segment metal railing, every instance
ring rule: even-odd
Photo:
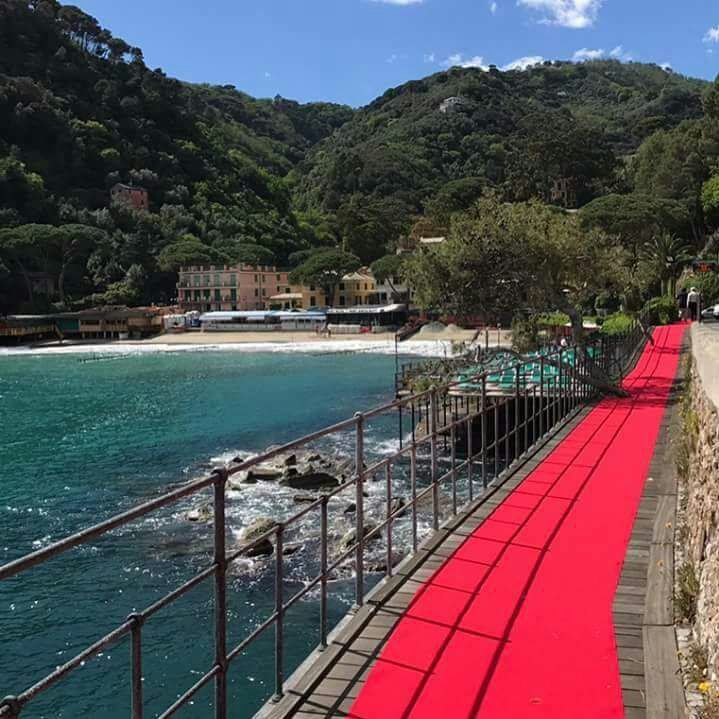
[[[642,345],[643,333],[636,323],[624,336],[594,342],[592,351],[578,351],[572,364],[565,362],[570,350],[561,348],[539,360],[539,375],[528,370],[527,361],[517,360],[503,368],[514,373],[513,391],[493,395],[486,370],[470,378],[479,391],[465,392],[455,380],[359,414],[235,465],[214,469],[209,476],[188,483],[172,491],[0,567],[0,581],[20,575],[80,545],[84,545],[116,529],[212,487],[213,495],[214,549],[212,563],[172,591],[140,611],[131,613],[124,622],[20,693],[0,700],[0,718],[17,719],[31,701],[66,677],[87,660],[130,636],[131,692],[129,699],[132,719],[142,719],[146,708],[143,696],[143,628],[154,615],[205,581],[214,581],[214,661],[211,667],[159,716],[164,719],[173,715],[210,682],[214,682],[214,710],[216,719],[226,719],[228,712],[228,670],[233,661],[270,628],[274,628],[274,699],[282,697],[285,687],[285,617],[289,609],[312,591],[319,590],[318,646],[324,649],[328,640],[328,581],[340,565],[354,561],[354,602],[360,608],[366,597],[365,555],[370,540],[385,535],[387,578],[394,572],[393,529],[400,518],[409,514],[411,555],[417,551],[419,506],[424,499],[431,502],[431,528],[436,531],[440,525],[440,492],[446,491],[452,516],[472,501],[494,481],[511,471],[514,464],[597,393],[591,380],[594,367],[620,377]],[[226,486],[230,477],[316,441],[350,430],[354,433],[354,470],[351,478],[319,496],[300,511],[229,553],[226,535]],[[273,542],[275,599],[273,612],[234,647],[228,647],[227,572],[234,562],[269,540]],[[285,560],[282,546],[289,530],[315,511],[319,522],[319,572],[289,599],[285,599]],[[396,451],[366,466],[365,427],[370,420],[396,412],[410,412],[412,436]],[[348,489],[354,489],[355,513],[354,541],[330,559],[328,551],[328,517],[330,500]],[[370,478],[382,474],[385,487],[384,518],[377,524],[365,523],[364,488]],[[393,472],[409,463],[409,501],[396,507],[393,502]],[[418,456],[423,449],[430,450],[427,468]],[[449,462],[449,469],[440,474],[440,454]],[[466,491],[457,491],[462,481]]]

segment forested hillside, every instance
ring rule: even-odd
[[[370,263],[409,237],[447,229],[452,212],[466,209],[489,190],[508,202],[536,198],[546,202],[580,206],[609,193],[624,195],[638,187],[683,203],[678,222],[702,232],[703,215],[697,192],[711,172],[702,157],[687,158],[684,146],[699,129],[707,85],[648,65],[607,62],[546,64],[523,72],[456,68],[394,88],[361,110],[325,103],[301,104],[285,99],[257,100],[230,86],[191,85],[146,67],[141,50],[114,36],[81,10],[52,0],[0,0],[0,312],[103,303],[164,301],[174,297],[175,269],[182,263],[242,261],[295,264],[314,247],[339,246]],[[120,181],[148,190],[149,211],[110,203],[110,188]],[[53,276],[56,290],[49,296],[33,294],[31,273]],[[668,155],[675,159],[658,178],[653,168]],[[566,180],[570,194],[556,197],[556,181]]]
[[[426,209],[436,218],[468,206],[488,187],[496,188],[505,199],[516,201],[536,197],[550,202],[555,179],[572,178],[579,206],[604,192],[628,187],[623,162],[652,133],[702,116],[702,93],[708,84],[667,72],[657,66],[600,61],[588,63],[549,63],[523,71],[506,72],[456,68],[392,89],[360,111],[332,137],[312,150],[296,174],[296,196],[300,206],[337,214],[341,233],[355,252],[369,256],[397,235],[407,231],[411,221]]]
[[[312,220],[293,213],[287,187],[282,178],[310,148],[352,115],[350,108],[328,104],[303,105],[279,98],[258,101],[230,87],[192,86],[145,67],[141,50],[130,46],[78,9],[49,0],[30,2],[0,0],[0,226],[17,227],[32,223],[57,226],[69,223],[97,228],[75,252],[65,286],[76,296],[113,286],[118,295],[160,297],[172,292],[175,276],[161,274],[186,257],[218,259],[226,256],[284,262],[289,253],[318,241]],[[7,270],[16,271],[18,258],[33,269],[54,272],[63,262],[62,237],[47,232],[38,237],[11,237],[6,231],[4,256],[6,296],[21,292],[18,282],[8,283]],[[109,206],[109,188],[119,181],[140,185],[149,191],[150,213]],[[142,286],[120,287],[132,266],[135,285],[143,274]]]

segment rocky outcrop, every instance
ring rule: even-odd
[[[688,397],[684,400],[682,434],[678,442],[678,466],[681,477],[682,513],[685,521],[679,531],[685,561],[698,583],[693,634],[696,642],[707,655],[707,678],[715,687],[719,682],[719,414],[717,410],[719,403],[716,380],[719,375],[719,354],[706,356],[708,338],[703,336],[701,343],[697,341],[697,332],[703,332],[703,328],[695,328],[692,332],[694,357]],[[714,332],[716,345],[719,351],[719,332]]]
[[[304,491],[308,491],[334,488],[351,477],[353,469],[352,460],[336,456],[325,456],[310,450],[296,450],[285,454],[281,454],[266,462],[262,462],[246,471],[238,472],[230,477],[229,487],[234,490],[241,490],[243,485],[261,482],[277,482],[282,485]]]
[[[247,526],[243,531],[241,537],[241,545],[244,546],[251,543],[276,526],[277,522],[271,518],[265,517],[260,517]],[[265,556],[273,554],[274,547],[270,538],[266,538],[257,544],[247,549],[243,554],[248,557]]]

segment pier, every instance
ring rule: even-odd
[[[637,510],[636,560],[647,565],[646,542],[659,502],[641,497],[677,369],[683,326],[656,330],[654,345],[645,346],[642,329],[637,324],[596,358],[605,372],[624,378],[630,397],[598,399],[587,363],[558,360],[562,371],[523,381],[526,360],[514,360],[501,370],[519,378],[510,391],[489,395],[489,370],[404,397],[193,481],[99,524],[0,567],[0,581],[22,577],[38,565],[189,497],[212,496],[214,559],[189,580],[140,610],[45,677],[35,677],[0,702],[1,719],[18,719],[33,700],[105,649],[126,641],[132,679],[127,714],[135,719],[146,716],[142,633],[157,614],[202,583],[214,586],[215,661],[191,686],[177,686],[178,699],[158,716],[170,717],[197,700],[205,686],[214,685],[213,699],[205,714],[225,719],[233,710],[228,701],[228,681],[234,662],[261,637],[274,636],[274,687],[261,717],[528,716],[591,716],[583,708],[596,705],[608,716],[623,716],[625,703],[635,717],[653,716],[649,700],[650,672],[638,673],[639,657],[653,663],[667,651],[652,617],[637,610],[651,594],[631,553],[612,621],[611,608]],[[354,436],[353,475],[242,546],[231,542],[225,515],[225,488],[231,477],[269,460],[349,432]],[[236,644],[228,640],[228,576],[234,563],[268,540],[271,544],[276,608]],[[286,616],[293,606],[317,596],[317,650],[294,672],[287,660]],[[376,460],[365,452],[365,437],[378,422],[392,422],[399,410],[427,428]],[[301,523],[312,518],[318,531],[309,543],[317,573],[298,589],[287,574],[285,547],[297,538]],[[340,569],[350,570],[355,608],[332,629],[327,610],[333,581]],[[349,497],[354,501],[354,539],[335,548],[328,540],[329,513],[342,510],[336,499]],[[365,515],[365,489],[371,481],[384,488],[385,507],[380,518]],[[378,546],[385,556],[381,570],[367,564],[369,555]],[[409,532],[405,556],[396,552],[398,529]],[[481,389],[471,397],[456,394],[468,380]],[[617,655],[614,635],[624,639]]]

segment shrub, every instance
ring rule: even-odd
[[[644,306],[643,310],[647,323],[654,326],[670,324],[678,319],[678,308],[673,298],[664,296],[650,299]]]
[[[693,623],[696,617],[697,604],[699,592],[699,581],[694,566],[689,562],[685,562],[679,569],[677,573],[678,587],[675,597],[675,602],[676,612],[679,619],[688,623]]]
[[[538,322],[536,318],[530,318],[526,319],[519,317],[515,317],[512,322],[511,328],[512,346],[515,351],[520,353],[524,353],[536,350],[539,344],[538,335]]]
[[[618,335],[627,332],[631,327],[633,319],[630,315],[622,312],[617,312],[607,317],[601,327],[601,333],[608,336]]]

